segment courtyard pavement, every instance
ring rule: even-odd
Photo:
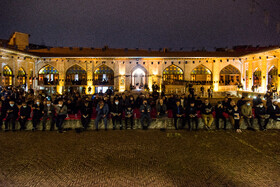
[[[72,130],[62,134],[46,131],[28,132],[0,132],[0,186],[103,186],[263,186],[280,186],[280,131],[272,130],[261,132],[244,131],[241,135],[232,131],[204,131],[190,132],[183,130],[176,131],[172,130],[163,132],[158,130],[149,130],[145,131],[139,130],[108,131],[100,130],[99,132],[89,131],[78,133]]]

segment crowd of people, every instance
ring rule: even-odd
[[[45,131],[47,120],[50,120],[50,130],[53,131],[57,127],[59,132],[63,132],[63,122],[68,115],[79,116],[84,130],[87,130],[93,115],[95,116],[94,121],[96,132],[99,128],[99,124],[103,119],[106,131],[108,122],[111,118],[114,131],[118,126],[120,130],[129,128],[133,130],[134,126],[135,113],[138,111],[142,128],[147,130],[153,118],[157,118],[162,121],[166,129],[166,119],[171,117],[174,119],[173,123],[176,130],[181,129],[198,130],[199,118],[203,121],[205,129],[210,130],[213,121],[217,130],[221,125],[223,129],[228,129],[227,124],[227,120],[238,133],[242,132],[240,128],[241,121],[244,121],[248,130],[256,130],[252,127],[255,119],[257,121],[260,130],[265,130],[270,119],[276,121],[280,120],[280,110],[277,101],[270,92],[264,95],[263,99],[261,95],[252,100],[246,99],[245,97],[233,99],[228,96],[214,104],[213,103],[214,99],[206,98],[202,99],[194,93],[178,95],[172,94],[168,95],[160,94],[156,91],[151,94],[140,93],[137,95],[126,92],[119,94],[95,94],[92,96],[83,95],[75,91],[67,92],[62,95],[57,95],[49,96],[42,91],[35,91],[31,89],[26,92],[22,88],[8,87],[10,88],[3,87],[0,93],[1,98],[0,103],[0,127],[5,123],[5,132],[11,129],[15,131],[16,121],[19,121],[20,126],[20,130],[25,130],[28,119],[32,121],[33,126],[32,130],[36,131],[41,120],[44,132]],[[222,120],[222,125],[219,124]]]

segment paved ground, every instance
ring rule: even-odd
[[[77,134],[73,131],[69,131],[63,134],[59,134],[55,132],[0,132],[0,186],[129,186],[280,186],[280,131],[274,130],[263,132],[252,132],[246,131],[241,134],[237,134],[232,131],[200,131],[196,132],[178,131],[172,131],[162,132],[158,130],[143,131],[139,130],[128,131],[90,131]]]

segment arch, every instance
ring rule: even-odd
[[[25,70],[21,67],[22,68],[19,68],[18,72],[18,76],[25,76],[26,74]]]
[[[113,68],[112,70],[109,66],[102,64],[104,65],[102,65],[95,69],[94,74],[94,84],[97,85],[113,85],[114,83],[114,73]]]
[[[262,73],[260,68],[258,66],[253,73],[253,86],[260,86],[261,84],[261,79]]]
[[[131,71],[131,83],[132,89],[143,89],[145,85],[146,84],[148,83],[147,78],[148,72],[145,67],[142,66],[138,64],[138,65],[132,68]]]
[[[223,85],[238,85],[236,84],[240,83],[240,76],[241,74],[238,68],[237,68],[232,65],[228,65],[224,67],[220,72],[220,84]]]
[[[12,76],[13,74],[12,69],[7,65],[6,64],[3,68],[3,76]]]
[[[182,84],[182,83],[184,79],[184,74],[183,70],[179,67],[173,64],[167,67],[163,70],[163,78],[164,84]]]
[[[207,67],[203,65],[200,65],[198,66],[191,71],[191,74],[194,75],[211,75],[212,73]]]
[[[26,83],[26,74],[25,70],[21,67],[22,68],[19,68],[17,77],[18,79],[19,85],[25,85]]]
[[[4,83],[4,86],[7,86],[12,85],[13,73],[11,68],[7,65],[6,64],[3,68]]]
[[[273,87],[277,85],[278,79],[278,69],[274,66],[272,66],[269,71],[268,74],[268,85],[271,87]]]
[[[195,83],[204,84],[211,84],[212,78],[212,73],[207,67],[203,65],[200,65],[198,66],[191,71],[191,81],[195,81]]]
[[[52,66],[48,64],[48,65],[43,66],[39,71],[38,73],[39,77],[39,85],[58,85],[59,81],[58,82],[59,78],[59,72]]]
[[[86,70],[85,70],[80,66],[75,64],[75,65],[72,66],[68,68],[68,70],[66,72],[66,85],[86,85],[87,83],[87,74]]]

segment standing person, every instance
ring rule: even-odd
[[[67,107],[64,103],[63,100],[60,100],[59,99],[58,104],[55,108],[57,116],[56,119],[56,125],[59,131],[59,133],[63,133],[63,126],[62,126],[65,119],[67,115]]]
[[[158,120],[159,118],[161,122],[164,122],[165,126],[165,130],[167,127],[167,120],[166,122],[167,114],[167,106],[164,104],[163,99],[159,99],[159,102],[156,106]]]
[[[176,130],[178,130],[177,122],[179,118],[180,120],[181,118],[181,127],[184,128],[184,124],[182,123],[184,123],[183,118],[184,111],[182,105],[180,104],[180,100],[178,100],[176,101],[176,105],[173,109],[173,111],[174,125]]]
[[[212,98],[213,96],[213,90],[211,86],[210,87],[207,91],[208,91],[208,98]]]
[[[111,112],[113,125],[113,130],[117,129],[116,128],[116,123],[119,122],[120,126],[120,130],[122,130],[122,116],[123,110],[118,98],[116,98],[112,106],[111,110],[110,114]]]
[[[150,124],[151,120],[150,111],[151,113],[151,108],[146,99],[145,100],[144,98],[143,103],[140,107],[140,109],[141,115],[140,120],[142,127],[143,130],[147,130]],[[144,123],[145,119],[147,121],[147,125],[145,127]]]
[[[224,130],[226,130],[226,118],[224,116],[225,109],[221,102],[222,101],[218,101],[218,105],[215,107],[216,117],[216,129],[219,129],[219,123],[220,119],[222,119],[224,123]]]
[[[193,101],[191,101],[190,106],[186,108],[186,112],[185,112],[187,121],[188,121],[189,128],[190,132],[193,128],[192,122],[193,123],[195,123],[195,130],[198,130],[198,122],[197,111],[197,107],[195,106],[195,102]]]
[[[26,128],[26,123],[29,117],[30,117],[31,111],[31,107],[26,104],[28,103],[24,102],[23,102],[21,107],[20,108],[20,115],[19,120],[20,126],[20,130],[25,130]]]
[[[52,104],[50,100],[48,100],[46,104],[45,106],[44,104],[44,110],[43,108],[44,113],[42,121],[43,127],[43,131],[45,131],[46,127],[46,122],[48,118],[50,120],[51,128],[50,126],[50,131],[53,131],[54,130],[55,116],[55,108]]]
[[[9,130],[8,126],[11,121],[12,123],[12,130],[15,131],[15,123],[18,116],[18,107],[16,106],[14,101],[12,100],[10,100],[9,103],[9,105],[7,109],[7,115],[5,123],[5,131],[8,131]]]
[[[247,99],[246,104],[244,104],[241,108],[241,113],[245,122],[247,125],[247,129],[250,130],[254,130],[253,125],[253,123],[254,119],[252,113],[252,108],[251,104],[249,100],[248,101]]]
[[[94,130],[98,131],[98,124],[102,119],[104,120],[105,130],[107,130],[107,117],[109,112],[109,108],[107,103],[104,103],[104,102],[102,99],[97,106],[96,110],[97,112],[97,116],[95,120],[95,125],[96,129]]]
[[[207,98],[202,106],[202,116],[205,126],[207,130],[210,130],[210,125],[211,127],[213,120],[214,122],[213,114],[212,116],[213,108],[211,104],[210,104],[208,99]],[[209,118],[209,123],[208,121]]]
[[[33,115],[32,120],[33,126],[32,131],[38,130],[37,129],[37,125],[39,124],[40,120],[43,115],[43,112],[44,106],[41,104],[40,99],[36,99],[36,101],[33,105],[32,107],[33,111]]]
[[[201,97],[204,97],[204,88],[205,90],[204,86],[201,86],[200,90],[201,92]]]
[[[125,129],[127,129],[128,125],[128,121],[130,121],[131,129],[133,129],[133,109],[131,105],[127,105],[125,109]]]
[[[90,107],[90,105],[88,101],[84,101],[86,102],[82,105],[80,112],[81,110],[81,122],[84,129],[86,131],[89,125],[91,118],[92,111],[92,107]]]
[[[232,112],[233,117],[234,121],[234,127],[236,131],[236,132],[240,133],[242,132],[240,128],[240,111],[237,105],[234,105]]]

